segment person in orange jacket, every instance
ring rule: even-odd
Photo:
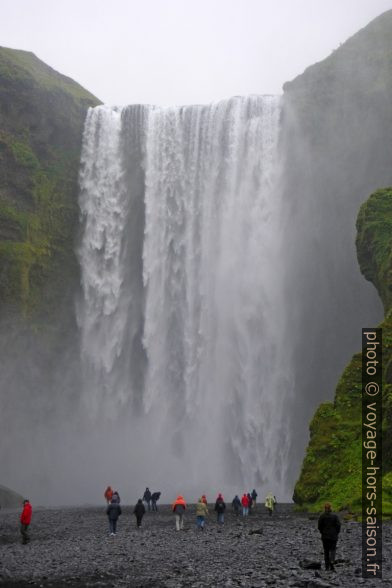
[[[20,518],[21,528],[22,540],[22,544],[26,544],[30,541],[30,537],[28,531],[29,526],[31,522],[32,514],[32,507],[29,500],[25,499],[23,503],[23,510]]]
[[[111,486],[108,486],[105,491],[104,494],[104,496],[108,505],[110,504],[113,496],[113,488],[112,490]]]
[[[178,531],[182,529],[183,529],[184,523],[184,513],[186,509],[186,504],[184,498],[180,495],[179,495],[172,505],[172,511],[173,511],[175,515],[176,525],[176,530]]]

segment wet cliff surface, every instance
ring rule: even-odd
[[[65,414],[63,403],[72,393],[73,387],[60,385],[70,370],[70,350],[76,350],[75,293],[79,283],[79,270],[75,253],[76,236],[78,229],[78,176],[84,119],[88,107],[100,103],[97,99],[72,80],[56,72],[31,53],[0,47],[0,353],[2,360],[0,380],[1,397],[2,463],[10,465],[10,455],[26,461],[22,469],[32,460],[28,446],[31,439],[40,444],[40,424],[52,422],[55,411]],[[3,467],[3,481],[17,489],[22,487],[10,478]],[[40,456],[44,455],[48,437],[43,434]],[[68,368],[59,369],[68,362]]]
[[[286,283],[286,301],[289,348],[288,359],[293,365],[293,394],[292,419],[297,423],[292,441],[298,452],[292,463],[294,482],[300,466],[301,451],[306,443],[307,424],[319,403],[333,398],[336,385],[351,356],[361,348],[361,327],[380,324],[383,314],[379,296],[373,285],[362,278],[355,249],[356,230],[355,224],[360,206],[375,190],[392,184],[392,17],[392,11],[388,11],[373,21],[331,54],[327,59],[310,67],[301,75],[284,86],[283,143],[285,153],[284,170],[284,185],[286,208],[285,230],[287,245],[285,251],[289,267]],[[318,430],[325,436],[325,452],[318,454],[317,461],[328,461],[335,431],[324,427],[324,416],[319,412],[311,426],[311,436]],[[358,432],[355,423],[345,424],[350,427],[340,434],[351,440]],[[329,474],[337,483],[342,473],[331,468]],[[359,446],[351,461],[358,465]]]
[[[4,48],[0,48],[0,313],[2,320],[11,314],[47,325],[55,322],[60,309],[67,305],[77,279],[78,271],[74,250],[78,219],[77,197],[78,191],[77,182],[83,125],[87,108],[100,103],[97,99],[72,80],[58,73],[41,61],[32,53]]]
[[[346,508],[359,512],[361,507],[362,455],[362,354],[357,352],[345,369],[337,385],[334,401],[321,404],[317,410],[310,424],[310,440],[300,477],[295,487],[294,500],[298,503],[314,509],[318,508],[328,499],[333,500],[335,508]],[[392,411],[392,321],[391,302],[392,280],[392,188],[377,190],[363,205],[359,212],[357,223],[357,243],[358,258],[363,275],[376,286],[385,308],[385,318],[381,324],[383,340],[383,514],[392,516],[392,453],[391,449]]]

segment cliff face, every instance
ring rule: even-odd
[[[376,325],[382,320],[383,311],[376,289],[364,280],[359,270],[355,248],[355,221],[361,204],[378,188],[392,184],[392,11],[387,11],[355,35],[323,61],[310,67],[301,75],[284,86],[283,108],[284,190],[286,213],[284,224],[287,265],[286,299],[289,351],[292,363],[293,401],[291,412],[294,424],[292,442],[297,452],[292,461],[292,482],[298,475],[302,451],[307,442],[306,428],[319,403],[331,399],[340,375],[354,352],[361,348],[361,327]],[[313,421],[313,429],[320,424]]]
[[[332,500],[335,508],[348,508],[360,511],[361,497],[361,429],[362,407],[362,353],[354,355],[340,378],[336,391],[334,402],[323,403],[316,412],[310,424],[310,440],[300,477],[295,487],[294,500],[299,504],[314,509],[320,509],[326,500]],[[357,222],[357,246],[358,258],[363,275],[376,286],[384,304],[386,316],[380,326],[383,330],[383,415],[384,419],[383,460],[383,513],[392,515],[392,315],[392,188],[377,190],[361,207]]]
[[[61,425],[76,408],[79,393],[76,376],[79,372],[75,314],[75,296],[79,283],[79,269],[75,254],[75,239],[78,228],[78,171],[84,119],[88,107],[98,104],[98,100],[70,79],[55,72],[31,53],[0,48],[0,354],[1,358],[0,383],[0,412],[2,481],[11,487],[23,487],[33,462],[38,471],[36,485],[47,486],[55,463],[50,461],[50,448],[56,440],[59,445],[64,444],[64,437],[59,442]],[[33,445],[36,452],[32,458]]]
[[[78,275],[78,268],[74,253],[78,214],[77,201],[77,181],[83,124],[87,108],[99,104],[98,100],[72,80],[58,73],[42,62],[32,53],[4,48],[0,48],[0,318],[4,320],[11,316],[28,319],[29,323],[56,323],[61,308],[70,304]]]

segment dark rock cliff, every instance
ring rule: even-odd
[[[56,72],[29,52],[0,48],[0,355],[1,359],[0,382],[0,427],[2,434],[0,449],[1,476],[3,481],[12,487],[31,487],[26,475],[37,464],[48,463],[50,446],[59,436],[59,427],[76,408],[80,392],[75,374],[78,374],[78,345],[75,315],[75,293],[79,285],[79,269],[75,253],[76,237],[78,229],[78,175],[83,126],[87,108],[100,102],[72,80]],[[37,485],[48,485],[52,464],[45,466],[48,478],[37,475]],[[36,453],[34,459],[31,452],[34,446]]]
[[[41,61],[32,53],[4,48],[0,48],[0,316],[3,320],[11,315],[41,324],[45,321],[50,324],[56,323],[61,307],[69,304],[78,274],[78,268],[74,253],[78,214],[77,201],[77,182],[83,124],[87,108],[100,103],[97,99],[72,80],[58,73]]]
[[[337,386],[334,401],[323,403],[317,410],[310,424],[310,440],[300,477],[295,487],[294,500],[299,504],[312,509],[320,509],[325,501],[332,500],[335,508],[346,508],[360,512],[361,499],[362,413],[362,353],[354,355],[341,377]],[[385,309],[385,319],[380,325],[383,330],[383,490],[383,512],[392,516],[392,315],[392,188],[377,190],[361,207],[357,222],[358,235],[356,240],[359,262],[364,276],[375,284],[383,301]]]
[[[382,307],[375,288],[365,281],[359,270],[355,248],[355,221],[361,204],[377,189],[392,183],[392,11],[388,11],[373,21],[336,50],[325,60],[310,67],[301,75],[284,86],[283,131],[282,143],[285,154],[284,190],[286,213],[284,225],[287,263],[286,299],[289,351],[292,363],[293,400],[291,409],[293,437],[292,481],[297,477],[302,451],[307,442],[306,435],[307,425],[319,403],[331,399],[339,377],[350,358],[361,346],[361,328],[377,325],[382,318]]]

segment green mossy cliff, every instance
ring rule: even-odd
[[[362,399],[362,353],[354,354],[351,361],[344,371],[337,385],[334,402],[327,402],[320,405],[310,423],[310,439],[300,477],[296,484],[293,498],[296,503],[311,510],[320,510],[326,500],[332,501],[336,509],[360,510],[361,502],[361,458],[362,454],[361,435]],[[386,316],[380,326],[383,330],[383,427],[384,431],[383,450],[383,512],[388,515],[392,515],[392,319],[392,188],[377,190],[361,207],[357,221],[357,238],[356,242],[358,258],[363,275],[375,285],[383,302]]]
[[[69,304],[78,278],[78,267],[74,252],[76,230],[78,225],[77,182],[83,126],[87,108],[100,103],[96,98],[72,80],[58,73],[41,61],[32,53],[0,47],[0,318],[15,316],[34,325],[54,325],[60,314],[59,310]]]

